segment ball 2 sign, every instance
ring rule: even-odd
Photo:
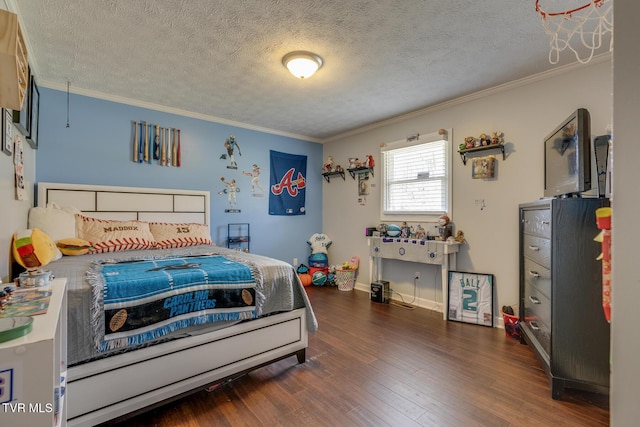
[[[448,296],[447,319],[450,320],[493,327],[493,275],[450,271],[449,273]]]

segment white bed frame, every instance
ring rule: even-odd
[[[304,363],[308,341],[305,308],[270,316],[201,335],[192,336],[69,368],[66,391],[67,411],[66,418],[69,426],[95,425],[163,403],[195,390],[239,376],[255,368],[295,355],[299,363]],[[62,206],[74,206],[86,215],[104,219],[135,219],[147,221],[210,223],[209,206],[209,191],[195,191],[48,183],[39,183],[37,187],[38,207],[52,202]]]

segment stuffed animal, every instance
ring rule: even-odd
[[[333,166],[334,162],[332,156],[328,156],[323,166],[323,172],[332,172],[333,170]]]
[[[503,143],[503,134],[500,132],[492,132],[490,140],[490,144],[492,145],[501,144]]]
[[[375,166],[375,162],[372,155],[367,155],[365,159],[364,166],[369,168],[373,168]]]
[[[464,243],[465,241],[465,239],[464,234],[462,230],[459,230],[456,232],[455,241],[459,243]]]
[[[475,137],[471,136],[465,138],[465,146],[467,149],[470,148],[474,148],[475,144]]]

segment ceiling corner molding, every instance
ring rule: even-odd
[[[75,94],[103,100],[167,113],[226,125],[232,126],[255,131],[317,143],[322,143],[321,139],[281,131],[274,129],[253,125],[208,115],[193,112],[181,109],[166,106],[114,95],[106,94],[101,92],[75,87],[71,85],[70,92]],[[67,92],[67,85],[48,81],[40,80],[39,86],[55,90]]]
[[[544,80],[576,70],[579,68],[612,60],[612,55],[610,51],[593,57],[589,64],[584,64],[577,62],[572,63],[506,83],[483,90],[467,95],[430,106],[384,120],[333,136],[322,140],[323,143],[331,142],[360,134],[380,127],[397,123],[425,114],[443,110],[449,108],[506,91]]]

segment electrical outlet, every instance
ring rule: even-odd
[[[293,258],[293,265],[296,266],[298,265],[298,258]]]
[[[416,271],[414,276],[415,280],[419,280],[420,278],[420,272],[418,271]]]

